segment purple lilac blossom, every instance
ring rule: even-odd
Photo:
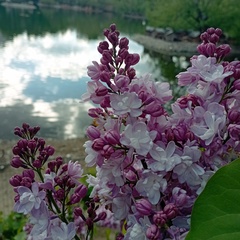
[[[15,203],[14,210],[15,211],[19,213],[27,214],[31,212],[34,209],[39,209],[41,205],[41,204],[44,199],[46,195],[45,191],[39,191],[38,183],[36,182],[35,181],[32,185],[31,189],[28,188],[23,186],[19,186],[17,189],[17,191],[19,195],[19,200]]]
[[[72,222],[71,222],[67,224],[63,222],[61,222],[57,224],[52,224],[49,231],[50,231],[50,237],[49,237],[45,240],[70,240],[74,239],[76,233],[75,224]]]
[[[161,195],[161,192],[164,192],[167,186],[167,182],[166,180],[162,175],[154,173],[148,170],[144,170],[142,174],[143,174],[142,178],[137,182],[136,186],[136,190],[143,196],[148,198],[148,199],[153,205],[158,203],[160,199]]]
[[[132,148],[135,149],[136,153],[141,154],[139,155],[145,156],[151,149],[153,145],[153,140],[155,139],[156,135],[156,131],[151,131],[150,133],[147,129],[147,125],[143,122],[135,122],[135,123],[127,125],[125,129],[125,131],[120,140],[121,144]]]
[[[87,184],[93,188],[87,208],[88,215],[79,207],[73,211],[78,235],[84,229],[92,231],[94,221],[102,220],[106,221],[106,213],[95,211],[100,205],[112,212],[113,221],[121,222],[126,230],[126,234],[120,233],[117,239],[154,239],[158,240],[175,239],[184,239],[190,227],[190,220],[193,204],[211,176],[222,166],[235,159],[240,153],[239,127],[240,123],[239,111],[240,103],[240,61],[222,61],[231,49],[227,44],[218,44],[222,30],[210,28],[200,36],[202,43],[197,48],[200,54],[192,57],[189,69],[177,75],[179,86],[186,86],[186,95],[179,98],[172,106],[172,113],[167,111],[164,105],[173,97],[168,83],[154,81],[149,73],[138,78],[133,67],[139,60],[139,55],[129,52],[129,42],[127,38],[119,38],[120,34],[114,23],[103,32],[106,39],[99,44],[98,51],[102,56],[99,63],[94,61],[88,68],[89,81],[87,93],[83,95],[82,101],[91,101],[99,106],[88,111],[93,120],[93,125],[87,129],[88,140],[85,144],[86,157],[85,161],[88,166],[96,166],[96,176],[88,175]],[[33,226],[32,231],[43,231],[42,238],[49,239],[72,239],[76,233],[72,223],[66,224],[61,219],[61,208],[66,195],[71,191],[65,211],[79,201],[86,192],[86,188],[77,183],[82,174],[81,166],[76,163],[63,164],[62,160],[49,161],[43,182],[36,186],[33,171],[11,177],[10,182],[17,192],[15,210],[25,213],[30,213]],[[55,150],[51,147],[44,147],[45,141],[34,137],[40,127],[31,128],[28,124],[23,124],[22,128],[15,128],[15,134],[22,138],[13,149],[14,157],[12,163],[12,167],[34,167],[40,170]],[[54,210],[47,213],[47,203],[53,201],[44,193],[49,190],[53,193],[52,197],[55,202]],[[40,155],[33,160],[28,157],[39,150]]]
[[[68,171],[67,173],[70,178],[75,184],[79,184],[79,180],[82,176],[83,172],[83,170],[81,166],[78,162],[74,162],[70,161],[68,163]]]
[[[151,161],[149,165],[150,168],[154,171],[165,171],[167,172],[172,170],[175,166],[181,162],[181,159],[179,155],[175,153],[176,147],[175,143],[172,141],[168,143],[168,144],[165,149],[162,143],[158,142],[155,144],[150,152],[151,157],[155,160],[153,161]]]
[[[50,222],[50,215],[47,207],[45,203],[46,202],[42,202],[39,209],[33,209],[31,212],[30,219],[30,223],[33,224],[33,227],[30,233],[30,235],[35,236],[39,236],[37,235],[41,234],[45,232],[46,236],[47,234],[47,230],[49,226]]]
[[[141,115],[142,113],[141,109],[140,108],[142,104],[142,102],[138,97],[136,93],[129,93],[127,92],[120,95],[115,94],[110,96],[110,104],[113,109],[115,113],[115,114],[120,115],[120,116],[125,114],[128,113],[133,117],[137,117]]]

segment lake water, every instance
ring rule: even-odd
[[[41,136],[62,139],[84,136],[85,129],[91,121],[87,114],[87,110],[91,107],[91,103],[79,104],[80,97],[86,90],[86,83],[89,79],[86,73],[87,67],[94,60],[100,60],[100,54],[96,51],[99,41],[103,40],[102,31],[112,23],[116,23],[123,36],[130,37],[130,52],[140,54],[141,60],[136,68],[137,74],[152,73],[154,78],[161,81],[165,78],[174,85],[175,76],[181,67],[178,59],[167,56],[161,56],[146,51],[142,46],[131,40],[131,36],[136,33],[143,33],[145,27],[141,22],[122,18],[118,16],[104,14],[100,15],[94,14],[86,14],[78,12],[44,9],[40,12],[29,10],[5,8],[0,7],[0,126],[0,139],[14,139],[13,130],[15,126],[19,126],[24,122],[41,126]]]

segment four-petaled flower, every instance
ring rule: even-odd
[[[41,203],[44,199],[46,195],[46,192],[44,191],[39,191],[39,187],[37,182],[34,182],[32,185],[31,189],[28,188],[23,186],[19,186],[17,189],[17,191],[19,195],[19,200],[15,203],[14,210],[19,213],[27,214],[31,212],[34,209],[39,209],[41,205]]]

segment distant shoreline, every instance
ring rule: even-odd
[[[133,36],[132,35],[132,39],[138,43],[142,45],[148,50],[167,55],[182,56],[190,57],[194,55],[194,54],[198,54],[197,47],[200,43],[194,42],[182,41],[176,42],[178,41],[167,41],[149,36],[145,35],[137,34]],[[234,57],[240,57],[240,46],[234,46],[230,45],[231,49],[229,56]]]
[[[39,9],[42,8],[52,8],[57,9],[72,10],[84,12],[90,13],[95,12],[95,13],[100,12],[101,12],[101,10],[97,10],[92,8],[93,7],[88,7],[74,6],[62,4],[46,4],[38,3]],[[2,2],[0,5],[7,8],[15,8],[31,10],[38,9],[34,4],[30,3],[16,3],[6,2]]]

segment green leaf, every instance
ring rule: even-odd
[[[240,158],[227,165],[219,169],[211,178],[208,182],[205,188],[196,201],[193,208],[191,219],[191,227],[189,232],[185,240],[240,240]]]

